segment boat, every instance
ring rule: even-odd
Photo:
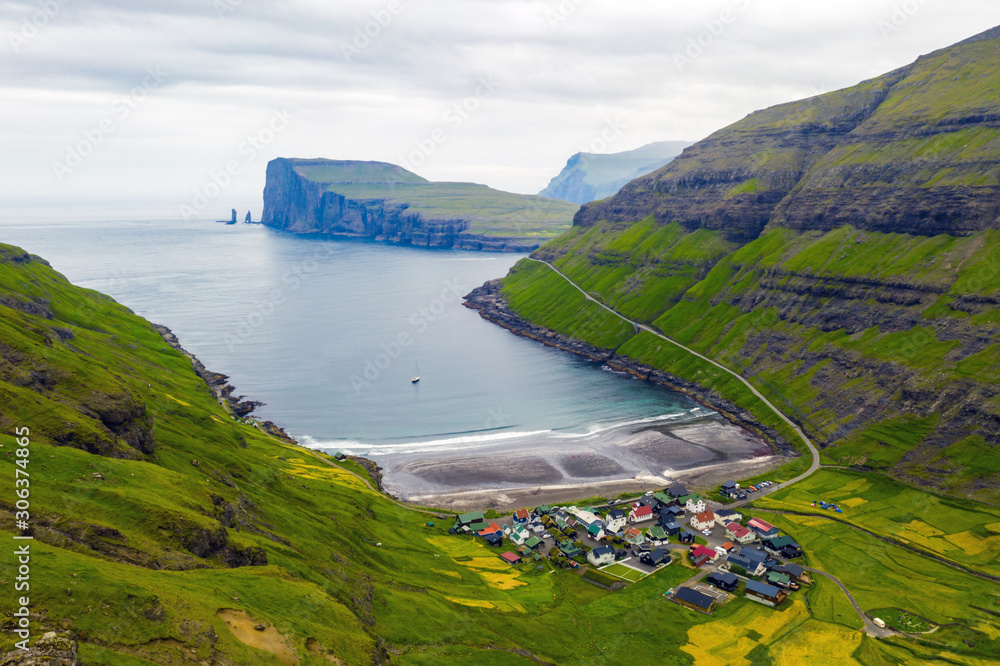
[[[416,363],[415,362],[415,367],[416,373],[412,378],[410,382],[414,384],[419,382],[420,380],[419,369]]]

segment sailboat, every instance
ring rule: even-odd
[[[411,382],[412,383],[418,383],[420,380],[419,369],[416,363],[415,364],[415,370],[416,374],[412,377]]]

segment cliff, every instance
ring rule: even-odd
[[[395,165],[376,162],[289,159],[281,158],[271,161],[267,166],[262,223],[273,228],[296,233],[315,233],[368,239],[406,245],[474,250],[529,252],[568,228],[578,206],[546,198],[508,193],[472,183],[433,183]]]
[[[740,371],[822,445],[825,462],[883,469],[907,481],[993,501],[999,497],[995,463],[1000,442],[1000,263],[1000,33],[995,29],[852,88],[757,112],[693,145],[663,169],[627,184],[615,197],[581,207],[571,230],[532,255],[550,262],[601,301]],[[517,315],[535,324],[590,342],[606,331],[574,329],[572,294],[552,294],[553,284],[538,264],[521,263],[504,281],[503,293]],[[615,355],[704,386],[709,380],[685,358],[644,333],[615,337]],[[715,387],[725,399],[754,411],[733,387]]]
[[[662,141],[648,144],[637,149],[611,154],[579,152],[571,157],[564,168],[538,195],[583,204],[614,195],[627,183],[634,179],[658,170],[679,155],[684,148],[691,146],[690,142]]]

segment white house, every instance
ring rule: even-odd
[[[714,511],[716,523],[721,526],[731,522],[738,522],[742,520],[743,516],[739,512],[728,509],[721,508]]]
[[[696,514],[705,512],[706,507],[703,499],[697,496],[692,496],[686,501],[685,508],[687,512]]]
[[[519,546],[523,544],[532,536],[529,530],[522,525],[518,524],[509,529],[504,527],[506,535],[514,544]]]
[[[713,512],[709,511],[703,511],[691,517],[690,522],[690,526],[698,530],[711,529],[715,524],[715,516]]]
[[[608,513],[605,519],[605,530],[609,533],[617,533],[627,525],[628,521],[628,515],[623,511],[619,509],[614,509]]]
[[[593,549],[587,554],[587,560],[596,567],[598,567],[613,563],[615,560],[615,549],[610,546],[600,546]]]
[[[629,517],[629,522],[634,523],[641,522],[654,519],[654,515],[650,506],[641,505],[631,510]]]

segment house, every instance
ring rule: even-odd
[[[747,598],[762,604],[774,607],[780,604],[787,596],[787,592],[771,585],[751,580],[747,582],[746,589],[746,594]]]
[[[524,546],[532,550],[536,549],[544,543],[539,537],[531,536],[524,542]]]
[[[676,484],[667,489],[667,493],[673,498],[679,498],[689,494],[686,489],[682,484]]]
[[[660,566],[668,564],[671,562],[671,557],[668,551],[659,549],[653,549],[653,550],[641,556],[640,562],[649,566]]]
[[[752,531],[738,523],[733,522],[726,525],[726,534],[727,538],[731,539],[740,544],[747,544],[751,543],[756,539],[756,535]]]
[[[604,538],[605,534],[603,526],[599,521],[594,523],[590,524],[587,530],[588,533],[591,538],[598,541]]]
[[[772,567],[772,572],[781,573],[787,575],[793,580],[798,581],[808,580],[808,576],[805,574],[805,570],[801,566],[790,563],[784,563]]]
[[[462,527],[468,527],[476,523],[484,522],[484,514],[481,512],[470,512],[459,515],[457,519],[459,523]]]
[[[723,543],[720,547],[724,549],[725,550],[727,554],[732,551],[735,547],[735,546],[732,542],[728,541]]]
[[[613,563],[616,558],[615,548],[605,545],[592,549],[586,556],[589,562],[596,567],[598,567]]]
[[[605,519],[605,532],[616,534],[626,526],[628,522],[628,515],[620,509],[612,509],[607,515]]]
[[[502,545],[503,539],[502,532],[494,532],[485,535],[485,540],[488,545],[494,547]]]
[[[335,460],[339,461],[343,461],[347,459],[347,457],[343,452],[337,451],[334,455]]]
[[[739,489],[737,484],[733,481],[728,481],[721,484],[720,495],[728,497],[732,497],[737,494]]]
[[[643,522],[648,520],[652,520],[654,516],[651,507],[645,505],[641,505],[630,512],[629,519],[631,523]]]
[[[698,545],[691,548],[690,555],[693,563],[704,558],[710,562],[715,562],[719,557],[719,553],[714,549],[706,546]],[[700,564],[696,564],[695,566],[699,566],[705,562],[701,562]]]
[[[511,528],[505,528],[508,538],[516,545],[523,545],[531,536],[530,532],[522,525],[515,525]]]
[[[695,514],[705,512],[706,507],[703,499],[696,495],[690,495],[685,501],[684,507],[687,512]]]
[[[773,537],[777,537],[779,533],[778,529],[769,523],[759,518],[753,518],[747,523],[747,527],[753,531],[762,539]]]
[[[743,569],[751,576],[758,576],[762,574],[766,571],[763,562],[748,557],[740,552],[735,553],[730,553],[728,557],[728,563],[730,567],[737,566]]]
[[[680,525],[672,520],[659,525],[667,535],[672,536],[678,535],[680,533],[681,529]]]
[[[676,602],[688,607],[702,612],[709,613],[714,600],[712,596],[706,595],[691,588],[685,587],[680,587],[675,592],[673,598]]]
[[[560,540],[557,545],[558,549],[568,558],[573,558],[579,556],[581,553],[580,549],[573,544],[573,542],[566,540]]]
[[[518,555],[514,553],[510,552],[506,552],[501,555],[501,558],[509,564],[513,565],[515,564],[519,564],[522,562],[522,558]]]
[[[629,527],[624,531],[623,538],[629,543],[635,545],[640,545],[645,542],[645,536],[642,531],[634,527]]]
[[[674,498],[663,492],[654,493],[653,497],[662,507],[666,507],[674,502]]]
[[[709,511],[704,511],[691,517],[690,524],[693,528],[700,530],[709,529],[715,526],[715,517],[713,512]]]
[[[553,513],[553,508],[549,505],[541,505],[535,508],[534,513],[539,516],[549,515],[549,514]]]
[[[716,519],[716,523],[720,525],[725,525],[731,522],[738,522],[742,520],[742,514],[736,511],[728,509],[719,509],[714,511]]]
[[[629,551],[623,548],[615,549],[615,556],[616,560],[626,559],[629,555]]]
[[[484,537],[490,534],[500,533],[502,537],[502,528],[496,523],[494,522],[489,524],[489,526],[483,529],[478,532],[479,536],[483,536]]]
[[[791,581],[789,577],[785,574],[775,572],[772,570],[765,575],[764,580],[769,584],[780,588],[787,589]]]
[[[570,507],[567,511],[576,517],[577,522],[587,526],[598,523],[603,527],[603,520],[591,511],[584,509],[579,509],[575,507]]]
[[[736,575],[729,573],[723,573],[713,572],[708,575],[706,579],[707,583],[726,591],[731,592],[735,590],[739,583],[739,579]]]
[[[763,539],[762,543],[766,551],[773,556],[789,559],[793,559],[802,556],[802,551],[800,546],[789,536],[781,536],[772,538]]]
[[[519,509],[512,514],[513,522],[521,524],[528,523],[531,517],[530,512],[526,509]]]
[[[661,526],[657,525],[647,529],[647,540],[654,546],[666,545],[668,543],[669,535]]]
[[[695,534],[683,528],[678,535],[680,543],[685,544],[690,544],[694,542],[695,538]]]

